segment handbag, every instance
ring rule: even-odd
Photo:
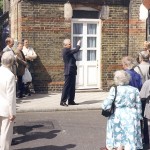
[[[101,114],[106,117],[110,117],[113,113],[114,115],[115,107],[115,103],[117,92],[117,86],[114,86],[115,90],[115,96],[110,109],[105,109],[107,110],[102,109],[102,113]]]
[[[29,68],[25,68],[25,72],[23,76],[22,77],[22,82],[26,84],[28,82],[32,82],[32,78],[31,74],[28,69]]]

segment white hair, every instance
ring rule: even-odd
[[[128,85],[131,77],[130,76],[128,73],[123,70],[119,70],[115,72],[114,75],[114,81],[116,85]]]
[[[10,68],[13,64],[15,59],[13,54],[9,51],[8,51],[4,53],[3,54],[1,60],[2,66],[9,67]]]
[[[141,51],[139,54],[139,58],[144,61],[147,62],[149,61],[149,52],[145,51]]]
[[[70,39],[65,39],[63,42],[63,44],[64,46],[70,42]]]
[[[126,56],[122,58],[122,63],[124,66],[125,64],[128,69],[133,69],[133,68],[135,65],[135,60],[130,56]]]

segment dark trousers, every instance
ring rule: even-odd
[[[68,99],[68,103],[70,103],[74,102],[75,94],[75,87],[76,79],[76,75],[66,75],[65,77],[65,81],[62,92],[61,101],[62,102],[66,102]]]
[[[30,87],[31,83],[32,82],[26,82],[28,83],[24,84],[24,87],[25,95],[31,95]]]
[[[141,120],[141,130],[143,137],[143,143],[148,144],[149,144],[149,137],[148,124],[148,119],[144,117],[144,113],[146,104],[146,100],[148,99],[143,99],[145,98],[141,99],[142,105],[142,112],[143,120]]]
[[[18,96],[22,97],[23,95],[24,89],[24,85],[22,81],[22,76],[17,76],[18,80],[17,81],[18,95]]]

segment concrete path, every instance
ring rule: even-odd
[[[108,92],[77,92],[76,95],[75,102],[80,104],[78,105],[73,106],[69,105],[68,107],[60,106],[60,103],[61,93],[42,94],[34,94],[30,96],[21,99],[17,99],[17,112],[41,112],[58,111],[62,111],[79,110],[92,110],[101,109],[101,104],[108,94]]]

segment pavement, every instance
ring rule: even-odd
[[[61,111],[66,111],[85,110],[97,110],[101,109],[101,104],[108,94],[108,92],[92,91],[93,92],[88,91],[86,92],[76,92],[75,101],[77,103],[79,103],[79,105],[69,105],[68,107],[60,106],[61,93],[40,94],[32,94],[31,96],[25,97],[21,99],[17,99],[17,111],[18,113],[31,112],[42,112]]]

